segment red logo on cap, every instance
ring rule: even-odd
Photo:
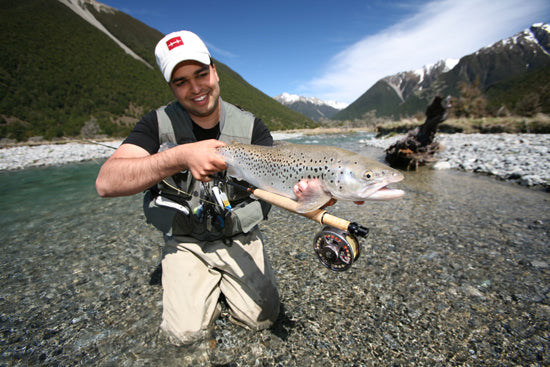
[[[169,51],[179,46],[181,46],[184,44],[180,36],[177,36],[167,41],[166,43]]]

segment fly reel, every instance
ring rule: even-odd
[[[325,226],[315,237],[313,245],[316,253],[321,263],[326,267],[334,271],[343,271],[349,269],[360,254],[360,246],[356,237],[352,234],[346,231],[329,226]]]

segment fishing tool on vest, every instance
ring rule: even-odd
[[[189,210],[184,206],[160,195],[155,198],[155,204],[159,206],[171,208],[178,210],[186,215],[189,215]]]
[[[369,232],[368,228],[358,224],[329,214],[326,210],[318,209],[305,213],[298,213],[296,209],[298,204],[292,199],[273,193],[263,190],[246,187],[230,181],[225,181],[229,184],[246,191],[255,196],[256,198],[289,211],[303,216],[324,225],[324,228],[314,236],[313,247],[315,252],[321,264],[333,271],[343,271],[349,269],[360,254],[361,248],[357,237],[367,238]]]
[[[206,226],[208,231],[212,231],[214,229],[220,232],[225,226],[225,215],[230,212],[231,207],[228,202],[229,209],[226,208],[223,201],[221,193],[222,192],[216,184],[212,185],[208,183],[201,182],[200,197],[200,205],[194,210],[195,214],[201,222],[206,218]]]
[[[218,186],[214,186],[212,189],[212,192],[214,195],[218,204],[222,209],[222,210],[231,211],[231,204],[230,204],[226,194],[222,191],[221,192]]]
[[[216,231],[217,232],[222,232],[226,226],[227,216],[230,215],[232,208],[224,189],[224,182],[216,178],[213,182],[201,182],[195,192],[186,192],[180,188],[177,181],[171,182],[166,179],[162,181],[162,184],[171,189],[172,194],[171,197],[176,197],[181,198],[186,201],[193,196],[199,199],[195,201],[196,206],[190,208],[163,196],[161,191],[155,199],[155,204],[161,206],[173,208],[178,210],[184,214],[194,216],[196,222],[203,224],[208,232]]]

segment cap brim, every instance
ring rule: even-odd
[[[209,54],[201,53],[197,53],[193,55],[189,55],[186,51],[186,54],[180,58],[176,58],[168,64],[163,72],[164,77],[167,82],[170,82],[172,74],[177,65],[182,62],[191,60],[196,61],[205,65],[209,65],[211,61]]]

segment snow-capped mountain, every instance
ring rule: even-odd
[[[483,94],[491,88],[491,98],[497,98],[489,102],[500,106],[505,105],[510,110],[528,94],[536,92],[547,84],[548,74],[546,70],[550,69],[550,28],[548,24],[538,23],[510,37],[494,43],[458,60],[442,60],[415,70],[402,72],[382,78],[345,109],[333,117],[342,120],[360,118],[371,111],[375,111],[377,116],[411,116],[423,111],[436,94],[459,96],[458,85],[462,82],[469,84],[476,84]],[[536,73],[541,73],[542,77],[532,76]],[[524,78],[531,78],[528,83]],[[496,91],[501,94],[495,97]]]
[[[327,105],[333,108],[338,109],[342,109],[348,106],[349,104],[335,101],[323,101],[317,98],[313,97],[306,97],[287,93],[285,92],[280,95],[272,97],[281,103],[286,104],[291,104],[296,102],[300,102],[311,103],[317,105]]]
[[[310,118],[317,121],[325,119],[329,119],[341,110],[345,108],[349,104],[333,101],[323,101],[314,97],[307,97],[286,93],[273,97],[277,101],[293,110],[297,111]]]
[[[538,23],[531,26],[531,27],[520,32],[511,37],[501,40],[479,50],[474,54],[481,54],[488,51],[489,53],[492,49],[505,48],[512,49],[517,46],[532,48],[534,45],[537,50],[540,47],[546,54],[550,55],[550,25],[543,23]],[[535,54],[538,51],[534,50]]]
[[[458,64],[460,60],[456,59],[444,59],[446,60],[441,60],[433,64],[426,65],[421,68],[414,71],[420,78],[419,84],[421,89],[424,84],[428,85],[433,82],[434,77],[436,77],[442,73],[448,72],[454,68]]]
[[[459,60],[453,59],[448,59],[444,60],[441,60],[435,63],[423,66],[424,67],[411,71],[401,72],[384,78],[381,80],[385,82],[392,88],[403,103],[409,96],[417,90],[421,90],[431,85],[441,74],[449,71],[458,64]]]

